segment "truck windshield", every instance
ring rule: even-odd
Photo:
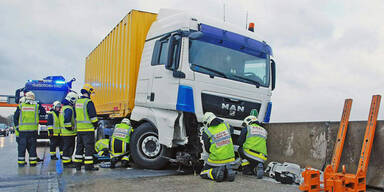
[[[205,73],[210,75],[217,76],[217,74],[225,74],[218,76],[225,78],[243,82],[251,84],[255,84],[258,86],[269,87],[269,81],[270,67],[269,60],[268,56],[264,58],[253,55],[236,50],[199,40],[190,40],[189,61],[191,65],[191,69],[198,72]],[[217,73],[213,73],[214,70]]]
[[[35,95],[35,100],[40,102],[40,104],[51,104],[55,101],[59,101],[62,102],[62,101],[66,95],[66,91],[62,91],[44,90],[32,90],[32,91]]]

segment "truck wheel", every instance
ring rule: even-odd
[[[159,143],[157,129],[149,123],[142,123],[139,127],[135,129],[131,137],[130,144],[130,148],[131,156],[134,162],[139,166],[144,168],[155,169],[161,169],[168,165],[168,159],[164,158],[169,156],[169,150],[164,146]]]
[[[103,134],[104,136],[103,129],[102,127],[98,127],[97,129],[96,136],[96,141],[101,140],[99,139],[103,139]]]

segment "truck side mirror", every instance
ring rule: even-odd
[[[272,90],[276,89],[275,88],[276,80],[276,65],[274,60],[272,59],[271,58],[271,63],[272,77]]]

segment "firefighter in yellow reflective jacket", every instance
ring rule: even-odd
[[[63,152],[63,143],[61,135],[61,130],[59,117],[61,108],[62,107],[60,102],[56,100],[53,104],[53,108],[48,113],[48,119],[47,123],[49,135],[50,137],[50,150],[51,160],[59,160],[56,156],[56,148],[59,147],[60,151],[60,156],[62,156]]]
[[[250,175],[256,175],[259,180],[264,176],[263,164],[267,159],[267,145],[266,147],[267,132],[262,126],[262,125],[258,120],[256,116],[250,115],[244,119],[243,126],[240,136],[238,140],[239,150],[238,150],[240,155],[243,159],[242,164],[243,174]]]
[[[77,140],[75,158],[74,162],[76,163],[76,170],[81,170],[82,161],[85,166],[85,170],[95,171],[99,169],[93,165],[94,163],[93,159],[95,140],[95,129],[98,125],[98,121],[95,107],[93,102],[91,101],[90,96],[95,93],[94,88],[89,84],[85,84],[81,90],[81,94],[82,94],[81,98],[76,101],[75,108],[76,117],[77,133]],[[84,162],[83,159],[83,154],[84,156]]]
[[[115,168],[116,163],[121,159],[121,163],[122,167],[128,167],[129,157],[129,147],[130,137],[133,130],[130,124],[130,120],[126,118],[124,118],[121,122],[120,124],[116,124],[112,137],[110,140],[109,149],[109,151],[111,159],[111,168]]]
[[[109,157],[109,141],[110,143],[109,139],[102,139],[98,140],[95,144],[95,150],[97,154],[100,158],[102,156],[106,156],[108,155]]]
[[[72,157],[75,147],[75,138],[77,134],[75,122],[75,113],[74,108],[73,108],[78,98],[77,94],[73,92],[69,92],[63,101],[63,106],[60,115],[60,120],[61,134],[63,142],[63,156],[62,160],[64,168],[75,168],[76,166],[72,162]]]
[[[28,149],[29,157],[29,162],[30,166],[36,166],[38,160],[37,155],[36,148],[37,140],[37,136],[39,121],[39,115],[46,115],[45,109],[35,101],[35,96],[33,92],[27,92],[25,96],[25,102],[20,104],[17,109],[14,115],[14,121],[16,128],[19,133],[18,150],[18,163],[19,167],[24,167],[25,163],[25,153]]]
[[[211,112],[205,112],[203,119],[203,123],[205,127],[202,136],[204,144],[205,151],[209,153],[208,161],[206,161],[202,171],[200,175],[202,178],[214,180],[218,182],[225,180],[230,181],[234,181],[235,177],[235,172],[232,170],[231,163],[234,163],[235,159],[234,147],[232,142],[231,133],[232,131],[229,125],[222,120],[218,118]]]

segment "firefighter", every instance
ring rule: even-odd
[[[20,104],[17,109],[14,115],[14,120],[16,129],[19,133],[18,150],[18,163],[19,167],[25,167],[25,153],[27,149],[29,156],[29,163],[31,167],[36,166],[38,160],[37,155],[36,149],[39,120],[39,115],[46,115],[45,109],[39,104],[35,100],[35,96],[33,92],[27,92],[25,96],[25,102]]]
[[[115,168],[116,163],[121,159],[121,163],[122,167],[128,167],[129,157],[129,147],[130,137],[133,130],[130,124],[130,120],[128,118],[124,118],[121,122],[120,124],[116,124],[115,127],[114,131],[110,140],[109,148],[109,152],[111,160],[111,168]]]
[[[105,156],[109,156],[109,141],[110,143],[109,139],[102,139],[98,140],[95,144],[95,150],[97,154],[98,157]]]
[[[263,168],[263,164],[267,159],[267,145],[266,147],[267,132],[262,126],[256,117],[257,113],[251,113],[251,115],[245,118],[242,125],[243,127],[240,136],[238,140],[239,150],[238,150],[240,155],[243,159],[242,167],[243,169],[243,174],[248,175],[256,175],[258,179],[262,178],[264,174]]]
[[[209,153],[208,161],[206,161],[202,171],[200,175],[202,178],[214,180],[218,182],[225,180],[234,181],[235,177],[235,172],[232,170],[231,163],[234,163],[235,159],[234,147],[232,142],[231,133],[232,132],[230,126],[221,119],[217,118],[214,114],[210,112],[205,112],[203,119],[204,129],[202,137],[204,144],[205,151]]]
[[[59,160],[56,156],[56,149],[58,146],[60,150],[60,154],[62,157],[63,152],[63,148],[62,144],[63,144],[61,136],[61,130],[59,117],[61,108],[62,108],[61,104],[58,100],[53,103],[53,108],[48,113],[48,120],[47,124],[50,138],[50,152],[51,160]]]
[[[75,168],[76,166],[72,162],[72,156],[74,151],[75,145],[75,138],[77,133],[75,123],[75,118],[74,105],[76,102],[78,98],[77,94],[73,92],[69,92],[63,101],[63,105],[62,110],[60,114],[60,120],[61,134],[63,142],[63,156],[62,160],[64,168]]]
[[[77,141],[75,159],[76,166],[76,170],[81,170],[81,165],[83,161],[85,166],[85,170],[94,171],[98,170],[98,168],[94,167],[93,156],[94,152],[95,138],[94,131],[98,124],[98,118],[97,120],[96,110],[93,102],[91,101],[90,96],[95,93],[94,88],[89,84],[85,84],[81,91],[82,96],[77,101],[75,105],[76,120],[77,130],[77,137],[78,135]],[[82,158],[84,154],[84,159]]]

